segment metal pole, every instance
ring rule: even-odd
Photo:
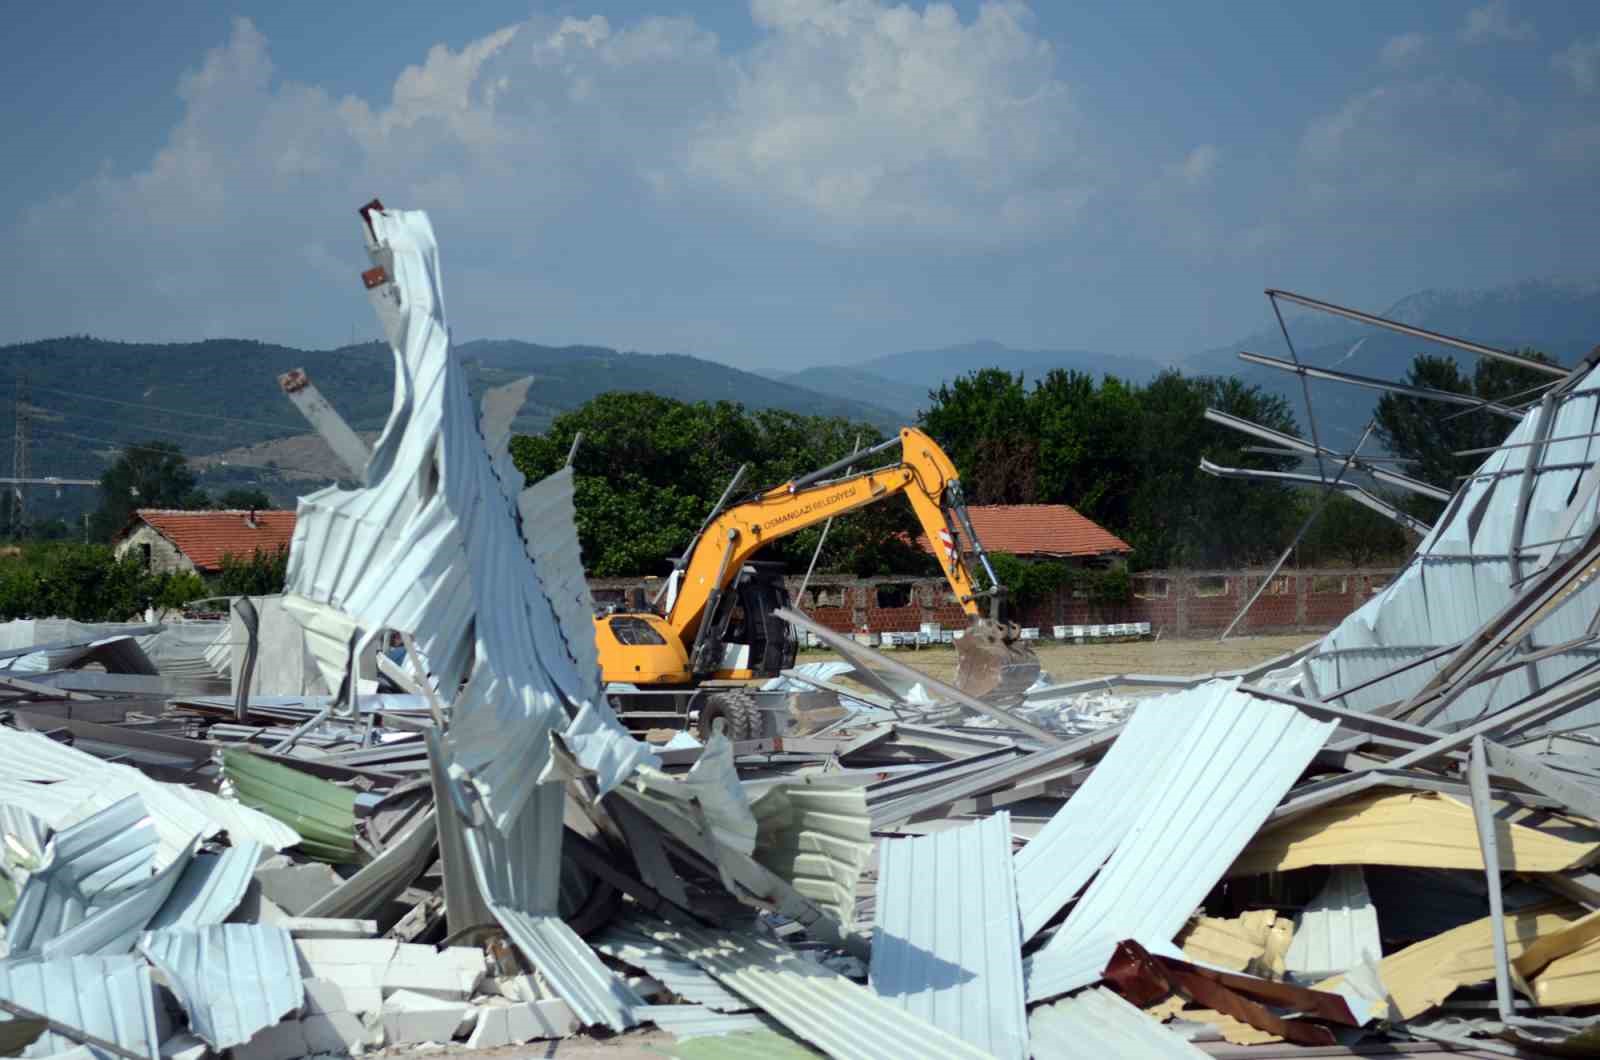
[[[1278,289],[1268,289],[1267,294],[1272,299],[1280,297],[1304,306],[1418,338],[1436,342],[1480,355],[1501,360],[1564,379],[1569,374],[1567,370],[1558,366],[1532,360],[1501,350],[1425,329],[1401,323],[1313,298]]]
[[[248,703],[258,651],[259,616],[248,597],[243,595],[234,605],[234,611],[239,615],[247,637],[245,656],[241,668],[238,686],[235,690],[234,712],[236,722],[244,722],[248,712]]]
[[[825,523],[798,592],[797,598],[805,593],[824,543],[834,521],[835,517],[830,516]],[[859,455],[861,439],[859,433],[853,443],[852,456]],[[844,471],[848,475],[853,469],[853,464]]]
[[[1312,442],[1319,452],[1317,456],[1319,476],[1326,477],[1313,407],[1310,394],[1308,377],[1301,371],[1300,376]],[[1296,366],[1301,365],[1276,299],[1269,290],[1268,296],[1287,347]]]
[[[1357,454],[1375,428],[1375,421],[1370,421],[1355,447],[1342,463],[1338,473],[1328,484],[1320,501],[1304,522],[1289,545],[1278,559],[1255,592],[1218,639],[1219,643],[1226,640],[1283,566],[1334,494],[1338,484],[1349,469]]]
[[[1475,736],[1471,743],[1468,776],[1471,801],[1486,874],[1491,921],[1497,1007],[1502,1021],[1510,1023],[1516,1019],[1511,989],[1496,831],[1498,824],[1490,797],[1485,745],[1482,736]]]

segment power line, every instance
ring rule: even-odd
[[[281,430],[293,430],[295,425],[291,423],[266,421],[186,410],[69,391],[43,386],[34,385],[30,388],[34,392],[46,392],[76,399],[94,401],[158,412],[216,420],[223,422],[272,427]]]
[[[41,430],[57,436],[107,445],[126,451],[171,453],[169,449],[65,431],[55,428],[35,425],[35,430]],[[221,466],[248,468],[281,474],[286,471],[296,471],[326,479],[337,479],[337,475],[329,475],[320,470],[278,462],[277,467],[232,460],[216,460]],[[194,459],[179,453],[186,461]]]

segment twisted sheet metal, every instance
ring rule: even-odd
[[[913,839],[885,840],[881,843],[870,983],[876,994],[1002,1060],[1022,1060],[1028,1049],[1019,917],[1011,851],[1009,812],[1001,811],[979,822]]]
[[[242,1044],[263,1028],[273,1025],[304,1003],[304,986],[300,973],[298,957],[288,930],[260,924],[219,924],[197,929],[171,929],[144,934],[138,949],[160,969],[189,1018],[191,1029],[217,1050]]]
[[[909,1056],[979,1058],[989,1054],[886,1001],[835,972],[805,960],[784,946],[747,934],[662,925],[645,928],[651,937],[689,958],[796,1035],[835,1057],[894,1060]]]
[[[732,1013],[749,1011],[751,1007],[747,1001],[718,984],[715,979],[693,962],[678,955],[650,937],[632,922],[616,922],[588,940],[596,951],[633,967],[661,983],[668,991],[690,1003],[721,1012]]]
[[[1174,719],[1191,712],[1197,720],[1180,741],[1155,740],[1146,753],[1147,769],[1161,778],[1143,801],[1130,830],[1058,930],[1026,963],[1029,1001],[1044,1000],[1096,982],[1119,941],[1132,938],[1155,952],[1170,952],[1173,938],[1326,741],[1335,724],[1316,721],[1294,707],[1241,693],[1235,681],[1216,681],[1141,703],[1135,714],[1151,709]]]
[[[163,865],[185,848],[192,837],[210,838],[225,830],[236,843],[252,839],[279,851],[300,842],[296,831],[265,814],[202,790],[152,780],[133,767],[107,762],[36,733],[0,728],[0,801],[16,800],[59,830],[129,795],[139,795],[163,839],[158,862]],[[57,791],[41,792],[33,796],[11,782],[45,782]],[[76,799],[70,810],[63,807],[69,795]]]
[[[153,825],[138,796],[131,796],[57,834],[46,848],[46,864],[34,870],[22,889],[6,930],[11,955],[35,952],[46,943],[85,921],[94,911],[115,903],[120,897],[151,878],[157,840]]]
[[[1111,991],[1097,987],[1033,1011],[1028,1023],[1034,1056],[1040,1060],[1053,1060],[1077,1057],[1114,1057],[1169,1058],[1173,1060],[1200,1060],[1208,1055]]]
[[[265,849],[260,843],[245,843],[218,854],[201,854],[194,856],[177,881],[170,895],[149,924],[149,930],[156,931],[168,928],[196,928],[222,923],[242,900]]]
[[[156,1057],[159,1044],[150,971],[144,961],[130,954],[110,957],[76,957],[60,960],[14,959],[0,962],[0,997],[72,1027],[146,1056]],[[47,1032],[23,1052],[24,1057],[44,1057],[75,1050],[79,1043],[62,1035]]]

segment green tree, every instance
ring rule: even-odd
[[[1379,400],[1376,412],[1376,437],[1390,452],[1406,461],[1406,473],[1449,491],[1455,491],[1460,477],[1471,473],[1485,459],[1484,455],[1455,456],[1459,451],[1499,445],[1516,422],[1499,414],[1478,410],[1468,410],[1427,399],[1386,392]],[[1481,357],[1469,378],[1453,357],[1422,354],[1415,358],[1407,373],[1407,383],[1499,402],[1526,402],[1537,396],[1530,390],[1552,380],[1552,376],[1502,361]],[[1409,500],[1407,505],[1430,517],[1440,509],[1435,501]],[[1521,350],[1521,355],[1550,364],[1555,362],[1537,350]]]
[[[741,463],[751,467],[734,499],[744,498],[847,455],[858,440],[864,448],[881,439],[871,426],[777,410],[747,411],[732,402],[686,403],[648,393],[614,392],[603,394],[555,420],[545,434],[513,438],[510,448],[518,468],[532,481],[561,468],[577,431],[584,434],[574,465],[577,520],[586,569],[597,577],[664,573],[687,546]],[[880,573],[899,556],[913,563],[918,555],[900,534],[913,526],[906,504],[880,504],[836,522],[819,562],[819,570],[852,569],[862,573]],[[819,526],[774,541],[760,555],[803,570],[820,535]]]
[[[1204,419],[1205,409],[1214,408],[1290,434],[1300,434],[1286,400],[1233,378],[1187,377],[1168,369],[1140,391],[1141,420],[1137,483],[1127,535],[1135,550],[1134,561],[1141,569],[1186,566],[1237,566],[1267,559],[1287,542],[1295,514],[1290,489],[1267,483],[1217,479],[1200,471],[1202,457],[1224,466],[1284,469],[1294,461],[1244,452],[1248,437]]]
[[[922,415],[922,425],[945,450],[960,473],[968,502],[977,504],[1030,504],[1038,500],[1041,441],[1034,416],[1036,405],[1030,398],[1023,375],[992,368],[969,373],[929,393],[930,406]]]
[[[1028,400],[1039,443],[1038,501],[1052,503],[1066,503],[1105,526],[1124,531],[1130,524],[1133,500],[1140,474],[1138,445],[1141,417],[1138,390],[1109,375],[1097,385],[1086,373],[1051,370],[1039,382]]]
[[[274,507],[271,497],[264,491],[258,488],[243,488],[238,487],[227,490],[216,499],[216,506],[221,509],[230,510],[253,510],[270,509]]]
[[[126,446],[119,458],[100,476],[101,503],[91,520],[91,532],[98,540],[107,541],[126,526],[136,508],[209,508],[209,498],[196,489],[196,479],[179,447],[169,442],[152,441]]]
[[[1403,561],[1412,543],[1406,532],[1392,520],[1339,492],[1330,498],[1303,538],[1298,550],[1298,563],[1303,566],[1347,566],[1360,567],[1382,564],[1398,564]],[[1305,489],[1297,498],[1298,518],[1304,518],[1322,499],[1321,489]],[[1396,504],[1399,499],[1391,496],[1384,498]]]
[[[289,553],[285,547],[270,551],[259,549],[247,557],[226,553],[221,557],[220,570],[212,582],[211,590],[217,596],[256,596],[281,594],[285,589]]]

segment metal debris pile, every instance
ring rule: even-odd
[[[362,212],[373,267],[364,279],[396,355],[395,408],[354,489],[328,489],[302,499],[285,596],[237,602],[230,622],[151,627],[10,629],[0,660],[0,915],[4,920],[0,1037],[6,1055],[282,1058],[450,1043],[468,1049],[657,1026],[680,1054],[846,1057],[1271,1056],[1458,1051],[1480,1056],[1594,1052],[1600,1033],[1600,753],[1589,731],[1600,723],[1597,390],[1587,364],[1559,384],[1454,498],[1402,576],[1318,644],[1246,671],[1181,677],[1136,674],[1030,689],[1017,701],[980,700],[790,612],[783,617],[842,657],[792,671],[773,687],[797,698],[781,733],[765,740],[646,743],[620,725],[601,688],[566,471],[527,486],[505,452],[511,420],[528,384],[494,392],[474,411],[448,343],[436,246],[426,216],[373,207]]]

